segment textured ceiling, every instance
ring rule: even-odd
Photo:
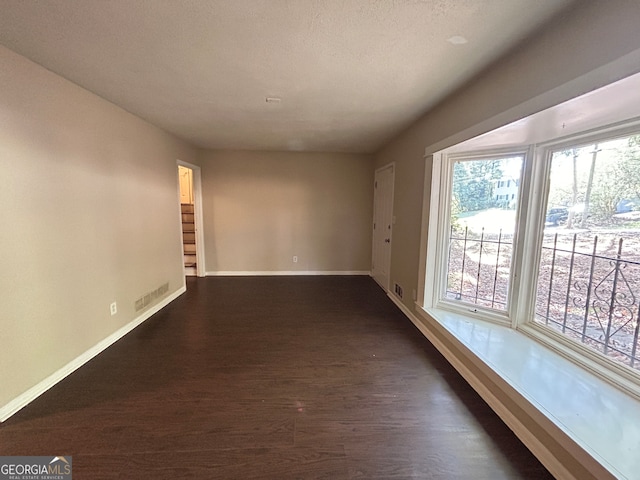
[[[197,146],[219,149],[294,150],[348,152],[374,152],[421,114],[564,9],[572,0],[54,0],[40,1],[0,0],[0,43],[106,99]],[[457,46],[446,40],[461,35],[469,41]],[[266,97],[280,97],[280,103],[266,103]]]

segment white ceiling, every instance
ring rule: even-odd
[[[50,0],[44,1],[0,0],[0,43],[106,99],[197,146],[218,149],[291,150],[347,152],[373,152],[444,97],[534,32],[574,0]],[[469,41],[458,46],[446,40],[461,35]],[[280,103],[266,103],[266,97],[280,97]]]

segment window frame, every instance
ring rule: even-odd
[[[640,135],[640,121],[633,120],[612,125],[556,140],[537,144],[534,155],[534,191],[542,191],[534,214],[537,220],[531,220],[523,234],[524,238],[530,240],[525,247],[528,251],[535,252],[526,259],[528,265],[523,271],[523,277],[527,278],[525,301],[516,324],[516,328],[598,376],[620,387],[636,396],[640,396],[640,372],[617,362],[579,342],[571,339],[554,329],[535,321],[535,297],[538,280],[538,266],[541,258],[544,229],[544,221],[550,187],[550,173],[553,153],[566,148],[577,148],[635,135]],[[536,225],[531,225],[535,221],[543,225],[534,232]]]
[[[559,332],[534,320],[535,302],[548,198],[550,186],[550,172],[553,153],[564,148],[574,148],[640,134],[640,119],[636,118],[537,144],[519,145],[503,148],[449,153],[445,150],[426,156],[427,169],[431,171],[430,182],[425,176],[425,188],[431,188],[431,196],[425,196],[423,208],[423,237],[427,240],[422,246],[418,306],[426,310],[442,310],[454,312],[466,317],[505,325],[530,337],[604,380],[640,399],[640,371],[619,363],[577,341],[571,339]],[[523,161],[518,198],[507,306],[504,314],[480,306],[460,305],[442,298],[446,283],[448,255],[448,231],[450,227],[451,182],[455,160],[477,160],[516,155],[523,155]],[[429,159],[433,163],[429,169]],[[522,252],[534,252],[527,255]]]
[[[448,235],[451,225],[451,204],[453,169],[456,162],[463,161],[476,161],[519,156],[523,157],[522,175],[524,175],[527,162],[531,152],[531,148],[505,148],[447,154],[442,152],[434,156],[434,166],[441,174],[432,176],[432,194],[434,190],[434,183],[438,181],[437,191],[443,194],[436,199],[437,205],[437,226],[435,246],[430,247],[437,249],[431,257],[434,261],[430,270],[435,272],[434,279],[430,286],[431,290],[424,298],[430,298],[430,307],[460,313],[506,325],[512,325],[513,292],[515,279],[513,274],[519,247],[518,225],[522,214],[520,207],[520,203],[522,188],[518,190],[518,206],[516,213],[515,225],[507,300],[507,308],[502,311],[468,303],[461,303],[445,298],[444,293],[446,291],[448,255]],[[450,201],[443,201],[446,197]]]

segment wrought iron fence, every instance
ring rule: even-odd
[[[551,327],[574,339],[583,343],[628,366],[640,369],[640,359],[638,349],[640,326],[640,263],[624,257],[624,238],[617,239],[613,254],[598,254],[599,239],[597,235],[587,244],[578,245],[578,235],[574,234],[568,242],[556,233],[550,245],[543,245],[536,302],[536,321]]]
[[[446,294],[447,298],[460,300],[494,309],[505,310],[507,305],[507,298],[509,279],[509,272],[513,247],[513,235],[503,234],[502,229],[497,233],[486,233],[484,227],[478,237],[467,227],[459,234],[452,225],[450,233],[449,244],[447,289]]]
[[[624,256],[624,239],[615,239],[615,248],[611,248],[611,235],[607,236],[606,253],[599,253],[599,236],[579,241],[578,234],[564,235],[556,233],[543,244],[539,272],[535,306],[535,321],[554,329],[575,340],[589,346],[618,361],[633,368],[640,369],[640,262]],[[463,232],[452,227],[449,240],[449,252],[446,297],[498,310],[506,310],[513,240],[513,235],[486,233],[484,228],[478,236],[465,228]]]

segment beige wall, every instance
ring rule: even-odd
[[[169,281],[169,295],[183,286],[176,159],[195,162],[195,151],[182,142],[92,94],[0,46],[0,169],[2,181],[0,191],[0,293],[0,408],[59,369],[138,316],[134,309],[135,299]],[[118,313],[111,317],[108,305],[117,300]]]
[[[376,155],[376,167],[396,161],[396,179],[394,205],[396,220],[393,235],[391,271],[391,283],[400,283],[406,292],[417,288],[420,250],[420,235],[423,195],[429,196],[430,162],[424,159],[425,151],[430,153],[506,124],[634,73],[640,71],[640,38],[636,30],[640,22],[640,2],[633,0],[610,0],[604,1],[581,1],[569,12],[507,56],[421,118]],[[405,294],[404,301],[406,306],[415,311],[411,296]]]
[[[207,272],[358,271],[369,272],[371,260],[371,229],[373,197],[373,161],[369,155],[282,152],[207,151],[201,155]],[[291,262],[294,255],[298,256],[298,263]]]
[[[134,300],[168,281],[171,294],[183,286],[176,159],[202,164],[207,272],[278,271],[370,271],[371,254],[372,183],[374,167],[396,162],[396,176],[391,283],[400,283],[407,292],[417,287],[426,148],[431,151],[456,143],[640,70],[640,43],[636,28],[640,23],[640,3],[634,0],[581,1],[575,9],[414,123],[376,156],[308,153],[195,151],[190,146],[0,46],[0,170],[2,174],[0,229],[0,386],[0,408],[135,318]],[[118,315],[109,316],[109,303],[118,301]],[[405,303],[412,308],[411,295],[405,295]]]

